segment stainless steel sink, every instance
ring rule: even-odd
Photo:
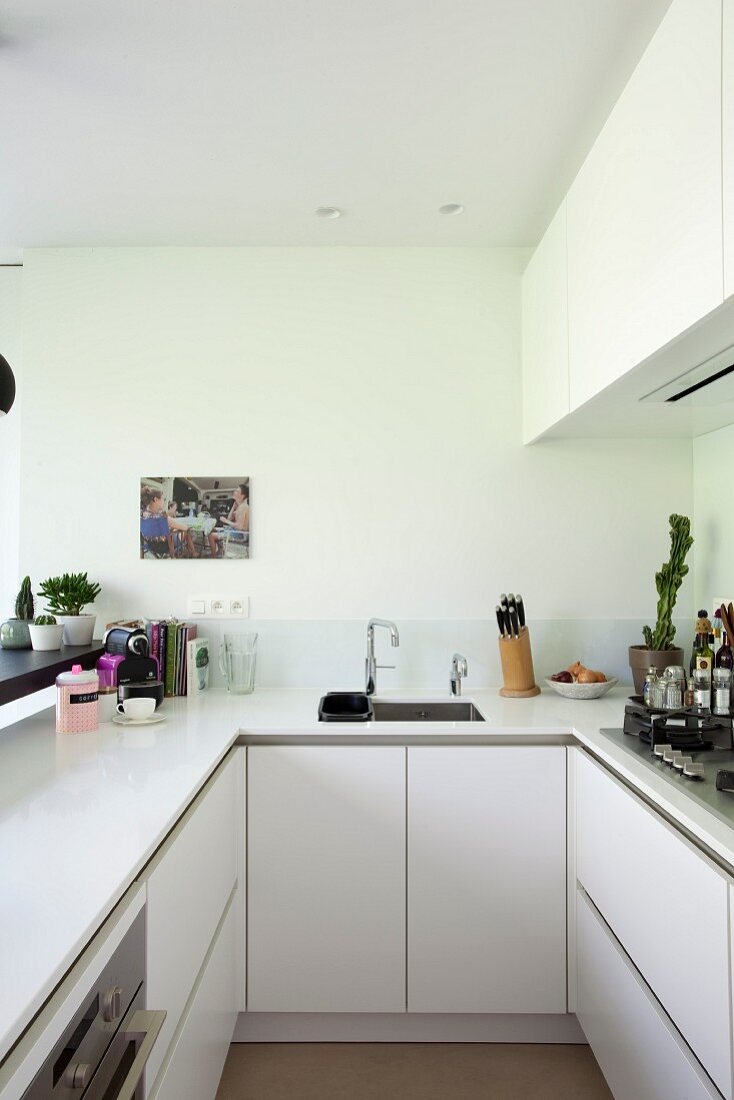
[[[472,702],[464,701],[440,701],[410,702],[373,699],[374,722],[485,722],[484,717]]]

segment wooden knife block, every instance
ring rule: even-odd
[[[499,637],[499,647],[503,681],[499,694],[504,697],[521,698],[531,697],[540,694],[540,689],[535,682],[532,654],[528,628],[522,627],[519,638]]]

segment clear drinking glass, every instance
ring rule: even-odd
[[[220,669],[226,680],[228,691],[233,694],[251,694],[254,689],[257,641],[258,635],[254,634],[224,634],[222,643],[220,647]]]

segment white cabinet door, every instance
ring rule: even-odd
[[[724,874],[656,814],[579,750],[577,760],[577,878],[673,1021],[724,1095],[731,1098],[732,1082],[728,910],[728,881]],[[696,929],[696,935],[678,935],[680,929]]]
[[[411,1012],[522,1013],[562,1013],[566,1011],[566,750],[562,746],[411,747],[408,751],[408,1007]]]
[[[569,357],[570,365],[570,408],[574,410],[720,304],[723,298],[721,200],[721,0],[674,0],[567,195]]]
[[[723,48],[722,53],[723,69],[722,80],[723,92],[722,96],[723,176],[724,254],[724,296],[728,297],[734,294],[734,0],[723,0]]]
[[[405,748],[394,746],[257,746],[248,748],[248,1010],[268,1012],[396,1012],[405,1010]]]
[[[634,969],[583,893],[579,890],[577,909],[578,993],[577,1016],[602,1071],[616,1100],[712,1100],[719,1095],[678,1033],[640,976]]]
[[[214,1100],[236,1022],[238,993],[235,961],[237,952],[236,900],[234,896],[217,935],[185,1016],[176,1042],[151,1100]]]
[[[527,444],[569,413],[569,385],[567,287],[566,206],[564,201],[526,267],[522,281],[523,437]]]
[[[147,1006],[167,1010],[166,1021],[148,1062],[146,1081],[152,1085],[160,1068],[237,878],[237,848],[238,820],[242,813],[238,801],[238,772],[241,766],[241,750],[236,750],[227,759],[166,841],[146,872],[147,888],[146,926],[147,948],[146,970]]]

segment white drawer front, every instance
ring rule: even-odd
[[[616,1100],[713,1100],[718,1094],[677,1032],[584,895],[579,890],[577,910],[578,990],[578,1018]]]
[[[731,1098],[731,1039],[728,932],[728,882],[725,875],[652,811],[590,759],[579,752],[577,779],[577,877],[699,1059],[726,1097]]]
[[[209,788],[198,798],[165,846],[149,875],[147,883],[147,1003],[149,1007],[166,1009],[168,1015],[159,1039],[149,1061],[146,1079],[150,1084],[154,1081],[209,947],[237,877],[237,779],[238,753],[234,753]]]
[[[212,951],[166,1068],[152,1100],[215,1100],[216,1093],[237,1017],[236,1000],[236,906],[234,898]]]

